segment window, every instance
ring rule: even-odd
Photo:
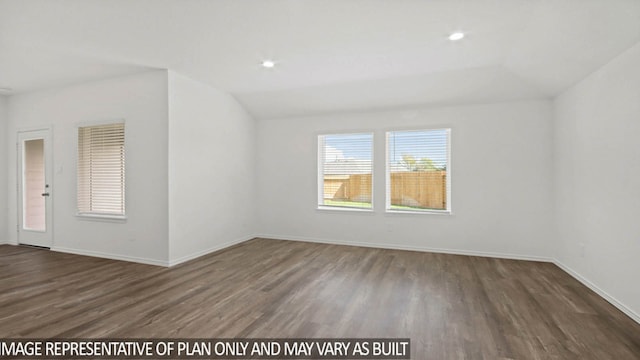
[[[82,127],[78,128],[77,197],[78,215],[124,216],[125,212],[125,155],[124,122],[105,125]]]
[[[386,211],[437,212],[450,212],[450,153],[449,149],[450,135],[450,129],[431,129],[433,130],[399,131],[387,132],[387,170],[386,193]]]
[[[372,158],[373,134],[369,133],[351,134],[319,135],[318,140],[319,163],[318,170],[318,207],[354,208],[367,209],[372,209]]]

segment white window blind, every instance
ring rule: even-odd
[[[78,128],[77,200],[78,214],[114,215],[125,215],[125,130],[124,123],[117,123],[105,125],[82,127]]]
[[[387,162],[386,207],[388,211],[415,211],[419,212],[450,211],[450,177],[449,173],[450,155],[449,147],[450,137],[450,129],[432,129],[430,130],[402,131],[387,132]]]
[[[360,134],[347,134],[319,135],[318,140],[318,159],[318,205],[324,207],[339,207],[372,209],[372,170],[373,166],[372,159],[373,134],[369,133]]]

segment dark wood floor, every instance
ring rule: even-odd
[[[138,264],[79,256],[24,247],[0,246],[0,337],[196,337],[203,338],[248,337],[409,337],[412,342],[412,359],[640,359],[640,326],[554,265],[544,263],[258,239],[250,241],[169,269]]]

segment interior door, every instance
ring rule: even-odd
[[[51,186],[52,164],[50,133],[48,128],[43,130],[25,131],[18,132],[18,215],[18,240],[20,244],[32,245],[50,248],[52,244],[52,190]]]

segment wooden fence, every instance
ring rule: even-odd
[[[395,205],[437,209],[446,209],[446,171],[415,171],[413,172],[394,172],[390,174],[391,180],[391,204]],[[332,200],[362,202],[370,202],[372,186],[371,174],[358,174],[356,175],[326,175],[324,179],[324,198]]]

